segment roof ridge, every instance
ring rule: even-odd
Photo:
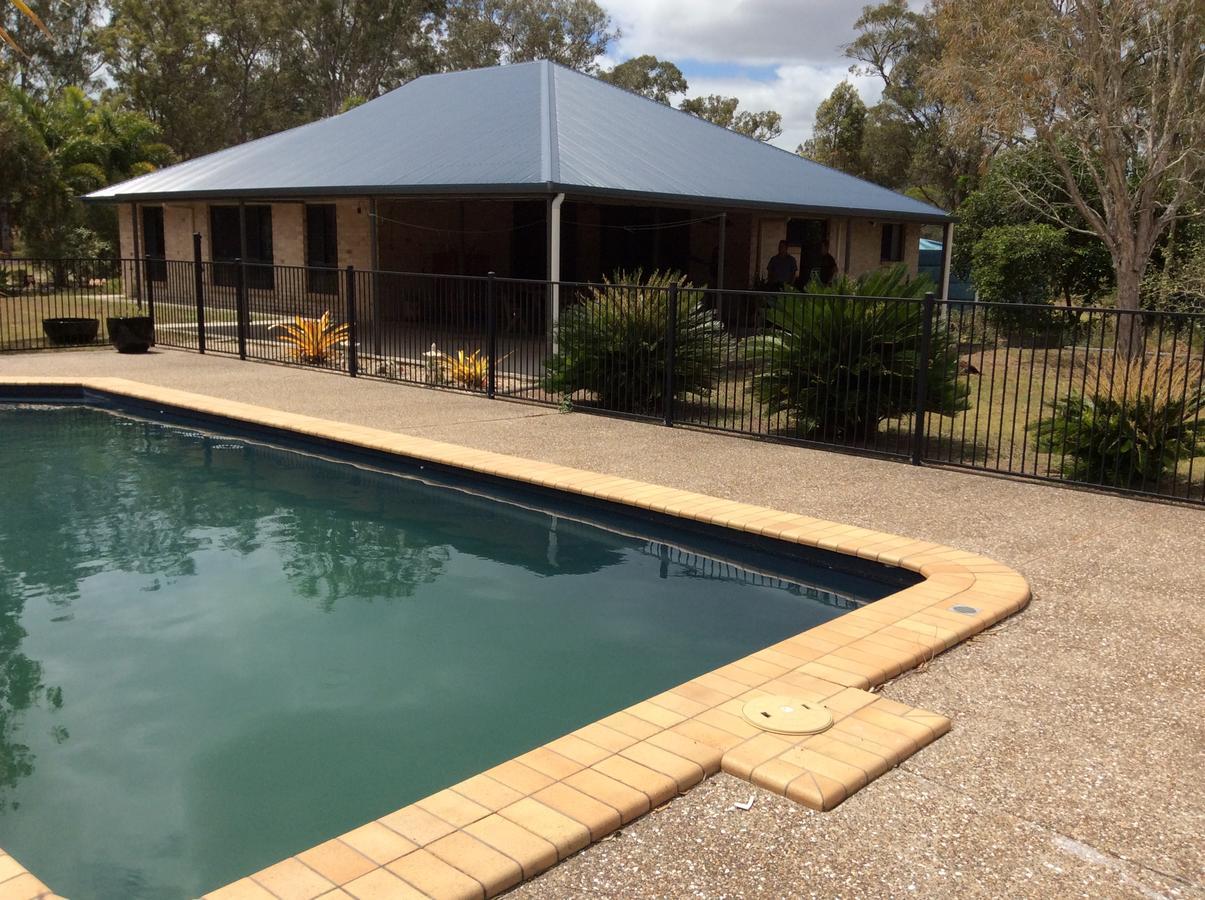
[[[541,79],[540,94],[543,107],[541,111],[541,178],[547,185],[557,181],[559,177],[559,136],[557,132],[557,125],[555,91],[555,80],[553,76],[552,64],[547,60],[540,60],[539,70]]]
[[[756,138],[715,123],[668,103],[663,103],[632,90],[605,80],[599,77],[550,60],[543,60],[551,66],[654,105],[663,109],[667,109],[721,131],[752,142],[753,144],[777,151],[811,166],[865,183],[886,192],[929,206],[944,215],[948,214],[934,204],[919,200],[904,193],[806,157],[799,153]]]

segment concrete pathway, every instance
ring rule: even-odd
[[[778,445],[334,375],[168,351],[131,358],[104,351],[0,355],[0,374],[112,375],[581,467],[930,540],[987,554],[1019,569],[1030,581],[1036,598],[1025,612],[896,681],[890,696],[952,717],[953,731],[830,813],[817,814],[723,774],[515,891],[518,897],[810,897],[965,896],[1054,897],[1205,897],[1205,693],[1201,677],[1205,616],[1205,511],[1042,485]],[[752,795],[756,802],[748,812],[731,808]]]

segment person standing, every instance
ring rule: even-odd
[[[790,285],[794,283],[798,270],[797,262],[788,251],[788,245],[786,240],[779,241],[777,254],[770,259],[767,267],[768,281],[773,286]]]
[[[821,243],[821,253],[818,267],[818,271],[820,282],[826,285],[831,284],[838,270],[838,265],[830,250],[829,242],[826,240]]]

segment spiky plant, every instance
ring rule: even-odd
[[[308,365],[321,365],[326,363],[336,345],[348,337],[348,324],[332,324],[329,309],[318,319],[296,316],[292,323],[282,323],[272,326],[285,332],[278,338],[289,345],[291,351],[298,360]]]
[[[480,349],[468,354],[461,348],[455,357],[445,353],[440,361],[443,372],[444,379],[449,383],[468,390],[479,390],[485,387],[488,377],[489,364],[488,357],[482,355]]]
[[[934,285],[926,278],[912,278],[903,265],[867,274],[855,280],[843,277],[827,286],[813,279],[802,293],[790,290],[772,296],[765,309],[766,330],[743,341],[743,355],[754,367],[752,391],[771,414],[786,414],[796,436],[858,443],[872,438],[884,420],[902,417],[914,409],[922,324],[922,298]],[[941,329],[933,330],[928,363],[927,411],[950,414],[967,408],[968,386],[958,381],[957,356]]]
[[[593,395],[595,404],[607,410],[649,415],[664,411],[668,351],[670,287],[677,286],[673,358],[675,395],[705,394],[713,389],[729,356],[729,338],[713,312],[702,304],[703,295],[681,273],[655,271],[646,277],[641,269],[615,271],[603,284],[586,289],[577,302],[563,311],[557,334],[558,352],[548,362],[544,385],[552,392],[567,396],[582,390]]]
[[[1205,452],[1205,394],[1201,361],[1183,361],[1175,363],[1157,356],[1112,361],[1087,367],[1080,381],[1081,390],[1049,404],[1053,414],[1028,425],[1040,449],[1057,456],[1063,476],[1076,481],[1126,488],[1154,487],[1183,461]]]

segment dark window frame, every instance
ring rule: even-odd
[[[333,203],[315,203],[304,205],[304,232],[307,280],[307,291],[317,294],[338,294],[338,226],[337,205]]]
[[[904,237],[905,227],[903,223],[882,223],[881,231],[880,262],[901,262],[904,258]]]
[[[269,204],[250,204],[243,206],[224,204],[214,204],[209,206],[211,260],[214,264],[213,282],[218,285],[231,286],[237,284],[237,271],[233,263],[240,259],[243,243],[239,222],[245,221],[247,255],[244,261],[249,264],[246,273],[248,288],[273,289],[275,285],[272,208]]]
[[[167,281],[165,215],[163,206],[147,206],[140,208],[141,222],[141,254],[144,260],[146,276],[150,281]]]

